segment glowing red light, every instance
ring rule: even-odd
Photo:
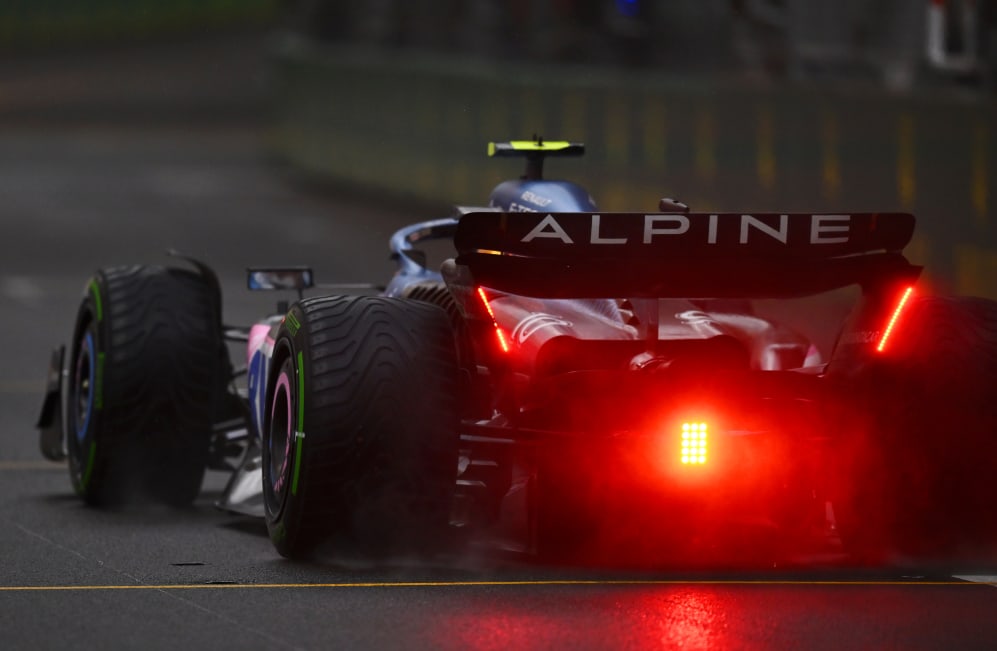
[[[496,325],[495,328],[496,333],[500,346],[504,352],[509,353],[510,347],[501,328]]]
[[[497,323],[495,315],[493,310],[482,287],[478,287],[477,292],[491,320],[496,333],[496,337],[503,352],[508,353],[510,349],[509,343],[502,329]]]
[[[876,352],[883,352],[899,318],[910,298],[913,292],[913,287],[911,286],[906,288],[893,312],[881,337],[876,347]]]
[[[682,464],[691,465],[701,465],[706,463],[708,458],[708,425],[704,422],[697,423],[683,423],[682,428],[680,460]]]

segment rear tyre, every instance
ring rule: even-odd
[[[400,297],[404,299],[420,301],[436,305],[445,311],[451,322],[457,347],[460,380],[458,390],[460,412],[463,419],[474,420],[482,420],[491,417],[493,411],[491,387],[486,377],[478,374],[473,346],[467,324],[452,294],[443,281],[425,281],[408,285],[403,291]]]
[[[557,565],[587,564],[599,561],[598,526],[593,514],[601,512],[595,504],[595,494],[601,487],[588,484],[582,484],[577,472],[558,461],[547,459],[539,464],[534,481],[533,514],[534,547],[538,558],[541,562]]]
[[[866,437],[875,444],[858,450],[852,456],[865,455],[855,474],[865,486],[843,508],[842,534],[846,545],[867,558],[882,557],[889,548],[908,555],[938,555],[951,553],[961,547],[993,542],[997,531],[997,460],[991,452],[997,438],[997,302],[976,298],[928,297],[917,298],[910,306],[883,363],[872,370],[865,384],[874,401],[869,409],[876,427]]]
[[[530,500],[532,543],[539,561],[555,565],[629,565],[646,563],[648,557],[637,545],[644,532],[642,517],[647,517],[638,504],[647,505],[639,496],[638,486],[626,483],[626,470],[630,468],[630,460],[617,445],[584,439],[539,449]]]
[[[458,410],[456,395],[458,368],[453,330],[446,312],[423,302],[379,297],[327,297],[306,300],[293,305],[277,334],[263,435],[263,472],[266,518],[271,540],[280,554],[290,558],[308,557],[323,542],[332,538],[337,547],[355,545],[365,555],[431,550],[447,534],[457,466]]]
[[[99,270],[87,286],[87,292],[79,310],[68,371],[67,412],[67,446],[71,479],[75,489],[89,505],[112,505],[144,497],[174,505],[189,505],[200,491],[211,439],[214,407],[222,383],[221,328],[213,291],[202,277],[191,271],[153,266],[129,266]]]

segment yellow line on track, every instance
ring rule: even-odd
[[[925,586],[989,586],[993,584],[964,581],[882,580],[526,580],[512,581],[486,581],[364,582],[263,584],[232,584],[224,583],[149,585],[4,586],[0,586],[0,592],[54,592],[58,591],[177,590],[234,589],[309,589],[318,588],[337,589],[360,588],[401,588],[424,587],[437,588],[460,587],[506,587],[641,586],[649,587],[662,586],[863,586],[870,587]]]

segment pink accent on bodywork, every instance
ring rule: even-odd
[[[251,363],[253,355],[262,348],[268,337],[270,326],[265,324],[256,324],[251,327],[249,334],[247,348],[247,364]]]

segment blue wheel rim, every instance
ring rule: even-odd
[[[95,372],[96,368],[92,333],[88,332],[83,340],[81,349],[76,360],[74,390],[74,421],[75,435],[78,442],[82,443],[86,436],[93,413],[95,389]]]

